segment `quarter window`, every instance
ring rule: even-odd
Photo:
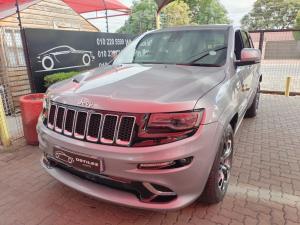
[[[252,48],[250,41],[246,32],[244,31],[241,32],[241,33],[244,45],[244,48]]]

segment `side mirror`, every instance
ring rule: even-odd
[[[261,62],[261,51],[259,49],[249,48],[243,48],[241,52],[241,60],[236,60],[235,63],[237,66],[241,66],[250,65],[256,64]]]

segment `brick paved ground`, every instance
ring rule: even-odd
[[[277,225],[284,225],[300,224],[300,97],[290,97],[263,95],[259,116],[255,119],[248,119],[244,121],[241,128],[236,137],[234,168],[230,186],[226,197],[222,203],[212,206],[206,206],[200,203],[196,203],[184,209],[175,212],[161,213],[121,207],[93,199],[64,186],[45,173],[39,165],[40,154],[37,148],[27,147],[15,153],[0,153],[0,225],[16,225],[23,224],[28,225],[39,224],[48,225],[53,224],[57,225],[80,224],[84,225],[97,224],[115,225],[136,224],[141,225],[148,224],[177,225],[181,224],[206,225],[214,224]]]

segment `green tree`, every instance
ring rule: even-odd
[[[170,27],[179,25],[183,25],[190,24],[191,22],[191,17],[190,19],[191,12],[189,7],[186,3],[181,0],[177,0],[177,1],[172,2],[164,8],[163,9],[161,12],[161,18],[162,26],[165,27]]]
[[[227,24],[231,22],[228,17],[228,13],[222,4],[217,0],[176,0],[172,2],[163,9],[161,13],[162,19],[162,26],[165,27],[170,26],[190,24],[190,23],[197,24]],[[138,34],[156,28],[156,20],[155,18],[157,9],[157,5],[155,0],[135,0],[132,7],[131,14],[129,18],[125,23],[117,32],[123,33],[127,33]]]
[[[192,14],[192,22],[198,24],[226,24],[231,23],[230,19],[229,19],[227,10],[225,8],[219,1],[220,0],[185,0],[189,6],[191,10]]]
[[[253,8],[250,13],[249,13],[242,18],[241,23],[243,27],[250,30],[267,29],[284,29],[293,27],[295,20],[297,14],[300,8],[300,0],[257,0],[255,3]]]
[[[125,25],[120,28],[117,32],[121,33],[125,33],[138,34],[145,32],[145,31],[155,29],[156,25],[156,21],[155,16],[156,16],[157,6],[154,0],[141,0],[139,1],[134,1],[133,4],[130,17],[129,18],[125,23]]]
[[[299,10],[296,18],[295,27],[294,28],[298,30],[300,30],[300,10]],[[296,40],[300,40],[300,31],[295,31],[294,34],[294,36]]]
[[[300,29],[300,9],[297,14],[295,25],[296,30],[297,29]]]

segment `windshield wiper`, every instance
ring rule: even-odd
[[[188,63],[186,64],[176,64],[176,65],[191,66],[208,67],[220,67],[223,65],[217,64],[212,64],[198,63]]]
[[[212,49],[207,50],[200,53],[198,55],[205,53],[207,53],[195,59],[188,63],[186,64],[192,64],[208,56],[209,56],[211,51],[215,51],[216,52],[222,50],[227,49],[227,46],[223,46],[223,47]]]
[[[132,63],[141,64],[176,64],[174,63],[170,63],[162,62],[158,62],[144,61],[140,61],[138,62],[134,62]]]

